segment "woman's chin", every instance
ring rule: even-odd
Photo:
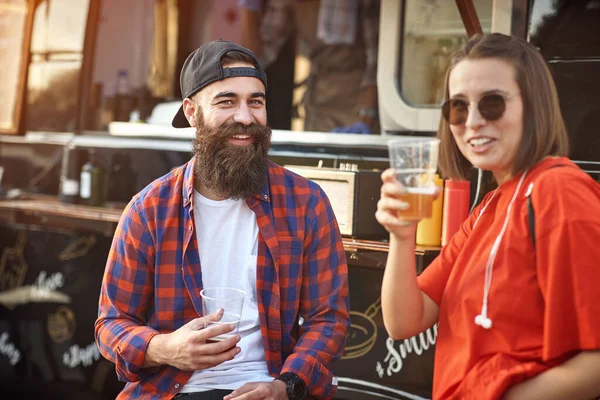
[[[492,163],[487,162],[483,162],[479,161],[480,162],[475,161],[477,162],[472,162],[473,167],[486,171],[492,171],[495,169],[495,165]]]
[[[468,159],[474,167],[487,171],[493,171],[491,172],[497,171],[503,169],[503,167],[500,162],[489,157],[479,157],[475,156]]]

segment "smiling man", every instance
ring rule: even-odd
[[[124,212],[115,234],[101,289],[95,336],[101,353],[115,364],[118,377],[127,384],[118,398],[239,399],[271,399],[332,398],[338,383],[331,370],[332,362],[343,354],[346,331],[349,325],[347,266],[339,229],[328,199],[319,186],[267,160],[271,134],[267,124],[265,97],[267,81],[264,72],[251,51],[227,41],[218,40],[204,45],[192,53],[185,62],[181,74],[182,106],[172,122],[175,127],[195,126],[194,156],[188,163],[153,182],[133,198]],[[202,315],[200,292],[204,287],[232,287],[246,292],[238,333],[222,341],[209,340],[233,329],[229,324],[205,326],[206,320],[220,317],[216,315]]]

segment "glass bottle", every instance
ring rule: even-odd
[[[119,69],[117,75],[116,90],[114,99],[113,116],[113,121],[129,121],[131,109],[132,97],[130,92],[128,72],[126,69]]]
[[[105,202],[105,170],[98,165],[96,159],[94,149],[89,149],[89,161],[82,166],[80,177],[80,197],[83,204],[94,206],[103,206]]]
[[[68,142],[63,148],[62,165],[61,163],[60,177],[59,200],[64,203],[68,203],[75,204],[77,201],[77,196],[80,191],[80,187],[79,182],[76,177],[77,175],[77,167],[75,166],[74,157],[75,149],[72,143]]]

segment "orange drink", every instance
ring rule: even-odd
[[[400,218],[412,220],[418,220],[432,217],[432,208],[435,192],[435,188],[408,187],[407,189],[408,193],[399,196],[399,199],[409,204],[409,209],[398,211],[397,213]]]
[[[435,175],[437,170],[439,139],[434,137],[420,137],[406,136],[397,138],[388,142],[390,165],[395,171],[397,180],[408,192],[398,198],[410,205],[407,210],[398,211],[398,217],[409,220],[419,220],[432,217],[433,203],[436,191],[435,186]]]

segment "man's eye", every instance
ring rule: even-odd
[[[224,105],[232,105],[233,103],[233,101],[231,100],[224,100],[220,102],[217,104]]]

